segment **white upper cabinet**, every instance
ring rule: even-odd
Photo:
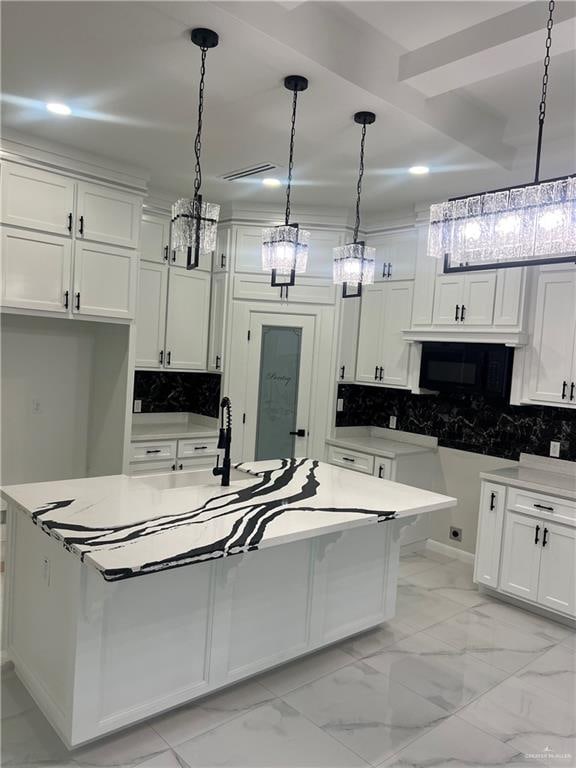
[[[221,372],[223,368],[224,346],[225,318],[225,314],[227,291],[227,275],[223,272],[212,276],[210,314],[209,346],[207,366],[210,371]]]
[[[128,319],[133,319],[135,312],[136,274],[138,261],[136,252],[111,246],[88,243],[77,243],[74,264],[74,297],[72,307],[75,314]]]
[[[463,274],[449,274],[441,275],[437,278],[434,303],[433,324],[441,326],[491,326],[493,322],[496,284],[496,272],[482,271]]]
[[[409,328],[412,309],[413,293],[413,281],[399,281],[388,283],[380,283],[364,287],[362,295],[356,374],[357,381],[399,388],[408,388],[408,380],[410,356],[410,345],[404,341],[403,332]]]
[[[168,217],[164,217],[159,215],[149,213],[145,213],[142,217],[141,225],[140,246],[141,259],[146,261],[158,263],[167,263],[169,258],[170,221]]]
[[[76,236],[83,240],[92,241],[132,248],[138,247],[141,213],[141,200],[133,195],[114,188],[101,185],[83,182],[78,182],[78,194]]]
[[[461,276],[449,274],[438,277],[436,283],[433,316],[433,323],[436,325],[443,325],[452,326],[460,322],[460,312],[463,301],[463,280]]]
[[[353,381],[355,377],[356,365],[356,357],[358,342],[360,312],[361,302],[361,298],[354,298],[344,299],[340,298],[340,322],[339,345],[339,358],[337,376],[338,381]]]
[[[72,253],[72,244],[69,239],[47,234],[6,227],[2,229],[2,307],[8,307],[64,313],[68,312],[72,301],[70,292]]]
[[[310,240],[307,271],[306,274],[312,277],[319,277],[331,282],[333,278],[333,254],[334,248],[341,246],[344,242],[344,238],[341,232],[333,230],[316,229],[302,228],[310,230]]]
[[[207,370],[207,356],[211,275],[197,270],[189,270],[171,269],[169,275],[169,280],[165,356],[166,367],[190,370]]]
[[[62,175],[4,161],[1,170],[2,222],[9,225],[27,228],[70,237],[74,226],[75,196],[75,180]]]
[[[213,255],[213,261],[212,268],[213,272],[225,272],[229,270],[232,256],[232,229],[230,225],[224,225],[218,227],[216,250]]]
[[[495,327],[504,328],[508,327],[519,328],[523,326],[524,302],[526,279],[526,268],[509,268],[499,270],[497,277],[493,323]]]
[[[528,399],[545,403],[553,403],[566,406],[576,406],[576,362],[574,353],[576,342],[576,270],[552,270],[539,273],[534,331],[531,345],[529,349]]]
[[[262,228],[251,226],[240,225],[235,227],[232,236],[234,240],[235,248],[235,268],[236,272],[257,273],[262,273]]]
[[[366,241],[367,245],[376,248],[375,280],[402,280],[413,279],[415,275],[416,261],[418,245],[418,236],[415,228],[405,231],[369,236]]]
[[[139,273],[139,287],[136,320],[136,367],[157,368],[162,367],[164,355],[165,325],[166,313],[168,267],[164,265],[145,262],[141,262]]]

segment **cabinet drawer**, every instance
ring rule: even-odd
[[[574,526],[576,526],[576,502],[560,498],[514,488],[510,488],[508,496],[508,509],[527,514],[533,515],[545,520],[553,520]]]
[[[216,460],[214,454],[207,455],[203,455],[193,458],[183,459],[182,461],[178,461],[177,466],[178,470],[189,471],[212,469],[216,464]]]
[[[373,474],[374,470],[374,456],[351,450],[344,449],[333,446],[328,446],[328,459],[329,463],[367,474]]]
[[[153,461],[175,459],[176,455],[176,440],[171,441],[163,441],[135,442],[131,443],[130,462]]]
[[[175,470],[175,465],[173,460],[165,460],[154,460],[130,462],[129,467],[129,476],[158,474],[164,474],[172,472]]]
[[[205,455],[210,455],[212,458],[217,452],[217,437],[211,437],[209,438],[198,438],[182,440],[178,440],[178,458],[196,458]]]

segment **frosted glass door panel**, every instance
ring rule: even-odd
[[[290,457],[294,455],[294,435],[289,433],[296,431],[300,361],[301,353],[302,329],[297,327],[285,327],[263,326],[262,331],[256,446],[256,460]]]

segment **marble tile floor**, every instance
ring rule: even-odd
[[[2,675],[1,766],[72,768],[213,768],[351,768],[373,766],[384,768],[481,768],[485,766],[576,766],[576,631],[481,594],[474,588],[470,565],[426,551],[402,558],[396,619],[379,628],[127,730],[69,753],[11,670]]]

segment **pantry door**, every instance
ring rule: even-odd
[[[248,366],[246,408],[246,422],[244,436],[244,458],[258,460],[307,456],[308,446],[315,329],[315,317],[307,315],[250,312],[250,338],[248,346]]]

